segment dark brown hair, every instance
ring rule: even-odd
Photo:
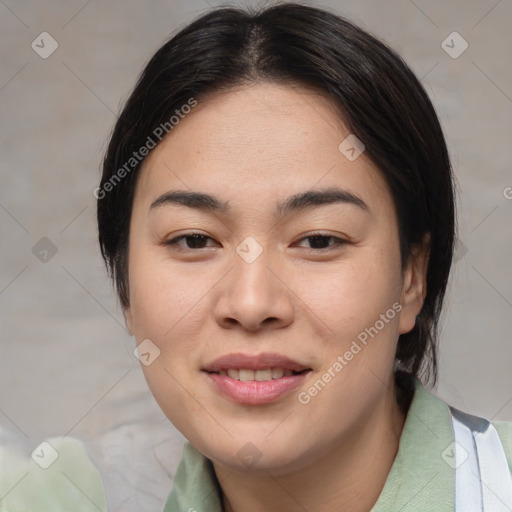
[[[402,263],[404,267],[413,246],[420,243],[426,234],[430,234],[430,257],[427,275],[427,293],[423,307],[411,332],[400,336],[396,356],[397,368],[436,380],[437,370],[436,354],[438,323],[452,260],[455,226],[452,172],[444,136],[434,109],[422,85],[402,59],[385,44],[345,19],[326,10],[293,3],[283,3],[257,11],[228,8],[214,9],[188,25],[160,48],[145,67],[114,128],[104,161],[101,183],[96,192],[100,248],[110,274],[114,280],[123,309],[129,305],[128,278],[128,254],[129,226],[137,173],[143,160],[138,152],[151,139],[155,144],[155,128],[163,126],[172,129],[170,118],[193,98],[198,101],[214,91],[257,81],[267,81],[311,87],[329,96],[342,114],[344,123],[364,143],[367,156],[375,163],[388,183],[398,215]]]

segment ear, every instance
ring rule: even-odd
[[[426,279],[429,258],[430,244],[430,235],[426,234],[421,243],[412,248],[404,273],[403,286],[401,297],[401,304],[403,308],[400,313],[399,328],[399,333],[403,334],[413,330],[416,320],[416,316],[420,313],[427,292]]]

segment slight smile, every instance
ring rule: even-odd
[[[224,396],[237,403],[251,405],[260,405],[272,403],[287,395],[301,385],[306,376],[312,369],[285,356],[278,354],[266,353],[255,355],[238,353],[223,356],[206,365],[202,370],[206,375],[213,387]]]

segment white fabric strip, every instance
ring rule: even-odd
[[[450,406],[455,437],[455,477],[456,483],[455,498],[456,512],[512,512],[512,478],[506,457],[498,434],[494,426],[486,419],[464,413]]]

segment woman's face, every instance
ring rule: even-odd
[[[125,311],[128,325],[141,347],[144,374],[154,396],[169,419],[204,455],[223,465],[238,469],[257,464],[258,468],[280,470],[306,465],[336,446],[341,446],[354,432],[373,421],[393,394],[393,363],[398,335],[412,329],[424,295],[423,259],[411,259],[402,272],[400,257],[397,219],[391,195],[381,174],[355,143],[328,100],[310,91],[274,84],[259,84],[215,94],[194,108],[147,158],[138,178],[131,221],[129,252],[130,307]],[[201,199],[190,194],[208,195]]]

